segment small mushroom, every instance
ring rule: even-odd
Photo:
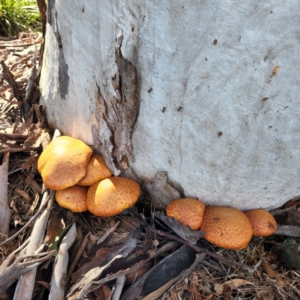
[[[245,214],[248,218],[252,226],[253,230],[253,236],[261,237],[265,237],[271,235],[276,232],[277,228],[277,224],[275,219],[272,215],[272,214],[267,211],[263,209],[255,209],[257,210],[253,210],[246,212],[245,213]]]
[[[45,186],[54,190],[61,190],[74,185],[85,176],[88,163],[92,154],[92,149],[80,140],[67,136],[61,136],[54,139],[42,153],[39,158],[38,163],[38,170],[41,174]]]
[[[205,209],[204,203],[196,199],[188,198],[180,198],[170,202],[166,209],[167,216],[172,217],[178,220],[183,224],[189,226],[192,230],[196,230],[200,228],[202,221]]]
[[[106,217],[112,216],[120,213],[124,210],[135,204],[138,199],[140,195],[140,187],[138,183],[133,180],[127,178],[121,177],[110,177],[94,184],[88,189],[87,198],[87,207],[89,211],[93,214],[97,216]]]
[[[205,239],[215,245],[223,248],[230,249],[240,250],[246,247],[251,239],[253,234],[251,223],[243,212],[237,209],[230,207],[210,206],[206,208],[203,218],[202,224],[200,228],[205,232],[204,239]]]
[[[112,176],[112,173],[108,168],[105,163],[103,156],[97,154],[93,154],[87,166],[87,170],[86,175],[76,184],[84,186],[90,186],[99,181]]]
[[[62,207],[69,209],[73,212],[77,213],[79,212],[83,212],[87,210],[87,192],[88,188],[83,186],[75,185],[76,186],[69,187],[63,190],[60,190],[56,191],[55,197],[58,204]]]

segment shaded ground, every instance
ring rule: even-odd
[[[300,236],[299,198],[292,200],[282,208],[273,212],[279,223],[286,225],[279,228],[277,234],[268,238],[253,238],[248,247],[242,251],[226,250],[215,247],[201,239],[202,232],[192,232],[183,226],[165,218],[164,213],[153,212],[155,205],[144,194],[138,205],[120,215],[110,218],[95,217],[89,213],[75,214],[58,206],[55,201],[48,199],[49,213],[45,238],[43,232],[43,251],[58,250],[70,224],[76,224],[76,233],[69,249],[70,261],[63,287],[68,294],[67,299],[110,299],[117,286],[116,281],[122,286],[121,299],[135,299],[139,297],[146,299],[225,299],[300,299],[300,265],[298,240],[287,236]],[[42,36],[24,33],[18,40],[0,40],[0,51],[2,63],[2,77],[0,77],[0,153],[11,152],[8,176],[8,202],[11,213],[10,230],[8,236],[2,233],[0,240],[0,278],[7,275],[6,271],[12,264],[5,265],[9,256],[32,235],[36,221],[31,219],[48,208],[40,209],[43,196],[43,184],[36,168],[37,159],[42,149],[43,144],[49,142],[51,133],[44,119],[43,108],[38,105],[39,90],[38,89],[40,48],[42,44]],[[49,259],[39,265],[35,281],[31,282],[34,287],[33,299],[48,299],[51,279],[55,272],[54,258]],[[1,293],[0,299],[12,299],[16,286],[15,282]],[[19,279],[20,268],[12,278]],[[8,237],[18,233],[15,238],[7,242]],[[119,282],[125,275],[125,283]]]

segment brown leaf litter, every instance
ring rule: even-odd
[[[16,286],[15,280],[35,263],[39,264],[35,280],[33,299],[47,299],[49,295],[52,267],[56,263],[52,253],[59,250],[63,239],[70,230],[70,224],[76,224],[76,237],[68,251],[70,256],[68,270],[63,283],[67,299],[175,299],[186,299],[190,300],[203,299],[300,299],[300,275],[297,263],[299,256],[299,239],[285,236],[299,236],[299,221],[300,199],[293,199],[283,207],[273,212],[279,223],[279,234],[266,238],[254,238],[246,249],[239,251],[221,249],[202,240],[203,232],[193,232],[179,223],[165,216],[160,201],[159,188],[166,188],[166,174],[158,174],[154,182],[145,182],[144,191],[152,191],[153,198],[141,199],[137,206],[117,216],[109,218],[96,217],[87,212],[79,214],[75,214],[53,203],[50,214],[43,246],[38,253],[31,256],[23,252],[36,220],[45,207],[40,204],[43,194],[42,181],[36,170],[36,162],[43,145],[50,139],[45,121],[42,107],[38,105],[38,80],[41,58],[39,51],[42,41],[41,34],[24,33],[18,39],[9,41],[0,41],[2,73],[0,80],[0,153],[11,152],[8,179],[8,201],[12,215],[10,225],[10,242],[5,235],[0,238],[0,271],[1,299],[12,299]],[[170,193],[178,193],[175,188]],[[293,257],[288,261],[283,257]]]

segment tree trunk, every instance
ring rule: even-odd
[[[45,104],[49,124],[66,134],[79,138],[99,149],[115,175],[135,176],[144,182],[151,180],[144,185],[164,202],[180,195],[164,184],[165,174],[157,171],[167,171],[169,181],[182,196],[198,198],[209,204],[228,205],[246,210],[261,207],[268,209],[278,207],[291,198],[300,195],[299,172],[300,150],[299,146],[300,88],[298,72],[300,68],[299,50],[300,2],[295,0],[286,2],[276,0],[239,2],[233,1],[195,1],[189,0],[143,1],[49,0],[44,57],[41,81],[42,100]]]

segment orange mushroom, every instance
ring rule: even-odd
[[[138,183],[133,180],[127,178],[121,177],[110,177],[94,184],[89,188],[87,195],[87,207],[89,211],[93,214],[97,216],[106,217],[112,216],[120,213],[124,210],[135,204],[138,199],[140,195],[140,187]]]
[[[265,237],[271,235],[276,232],[277,228],[277,224],[275,219],[272,215],[272,214],[267,211],[263,209],[255,209],[257,210],[252,210],[245,213],[245,214],[248,218],[252,226],[253,230],[253,236],[261,237]]]
[[[63,190],[60,190],[56,191],[55,197],[58,204],[62,207],[69,209],[73,212],[83,212],[87,210],[87,192],[88,188],[83,186],[75,185],[76,186],[69,187]]]
[[[91,148],[81,141],[77,139],[67,136],[61,136],[54,139],[42,153],[39,158],[38,163],[38,170],[41,174],[45,186],[54,190],[61,190],[79,183],[77,182],[84,177],[86,173],[88,163],[92,154]]]
[[[246,216],[243,212],[237,209],[230,207],[210,206],[206,208],[203,218],[202,224],[200,228],[205,232],[204,239],[205,239],[215,245],[223,248],[241,250],[247,246],[252,237],[253,230],[250,222]]]
[[[112,173],[108,168],[105,163],[103,156],[97,154],[93,154],[87,166],[87,170],[86,175],[76,184],[84,186],[90,186],[99,181],[112,176]]]
[[[205,204],[200,201],[196,199],[188,198],[179,198],[181,199],[177,199],[170,202],[166,209],[166,212],[167,216],[172,217],[175,219],[179,220],[182,224],[189,226],[192,230],[196,230],[200,228],[202,221],[205,209]]]

